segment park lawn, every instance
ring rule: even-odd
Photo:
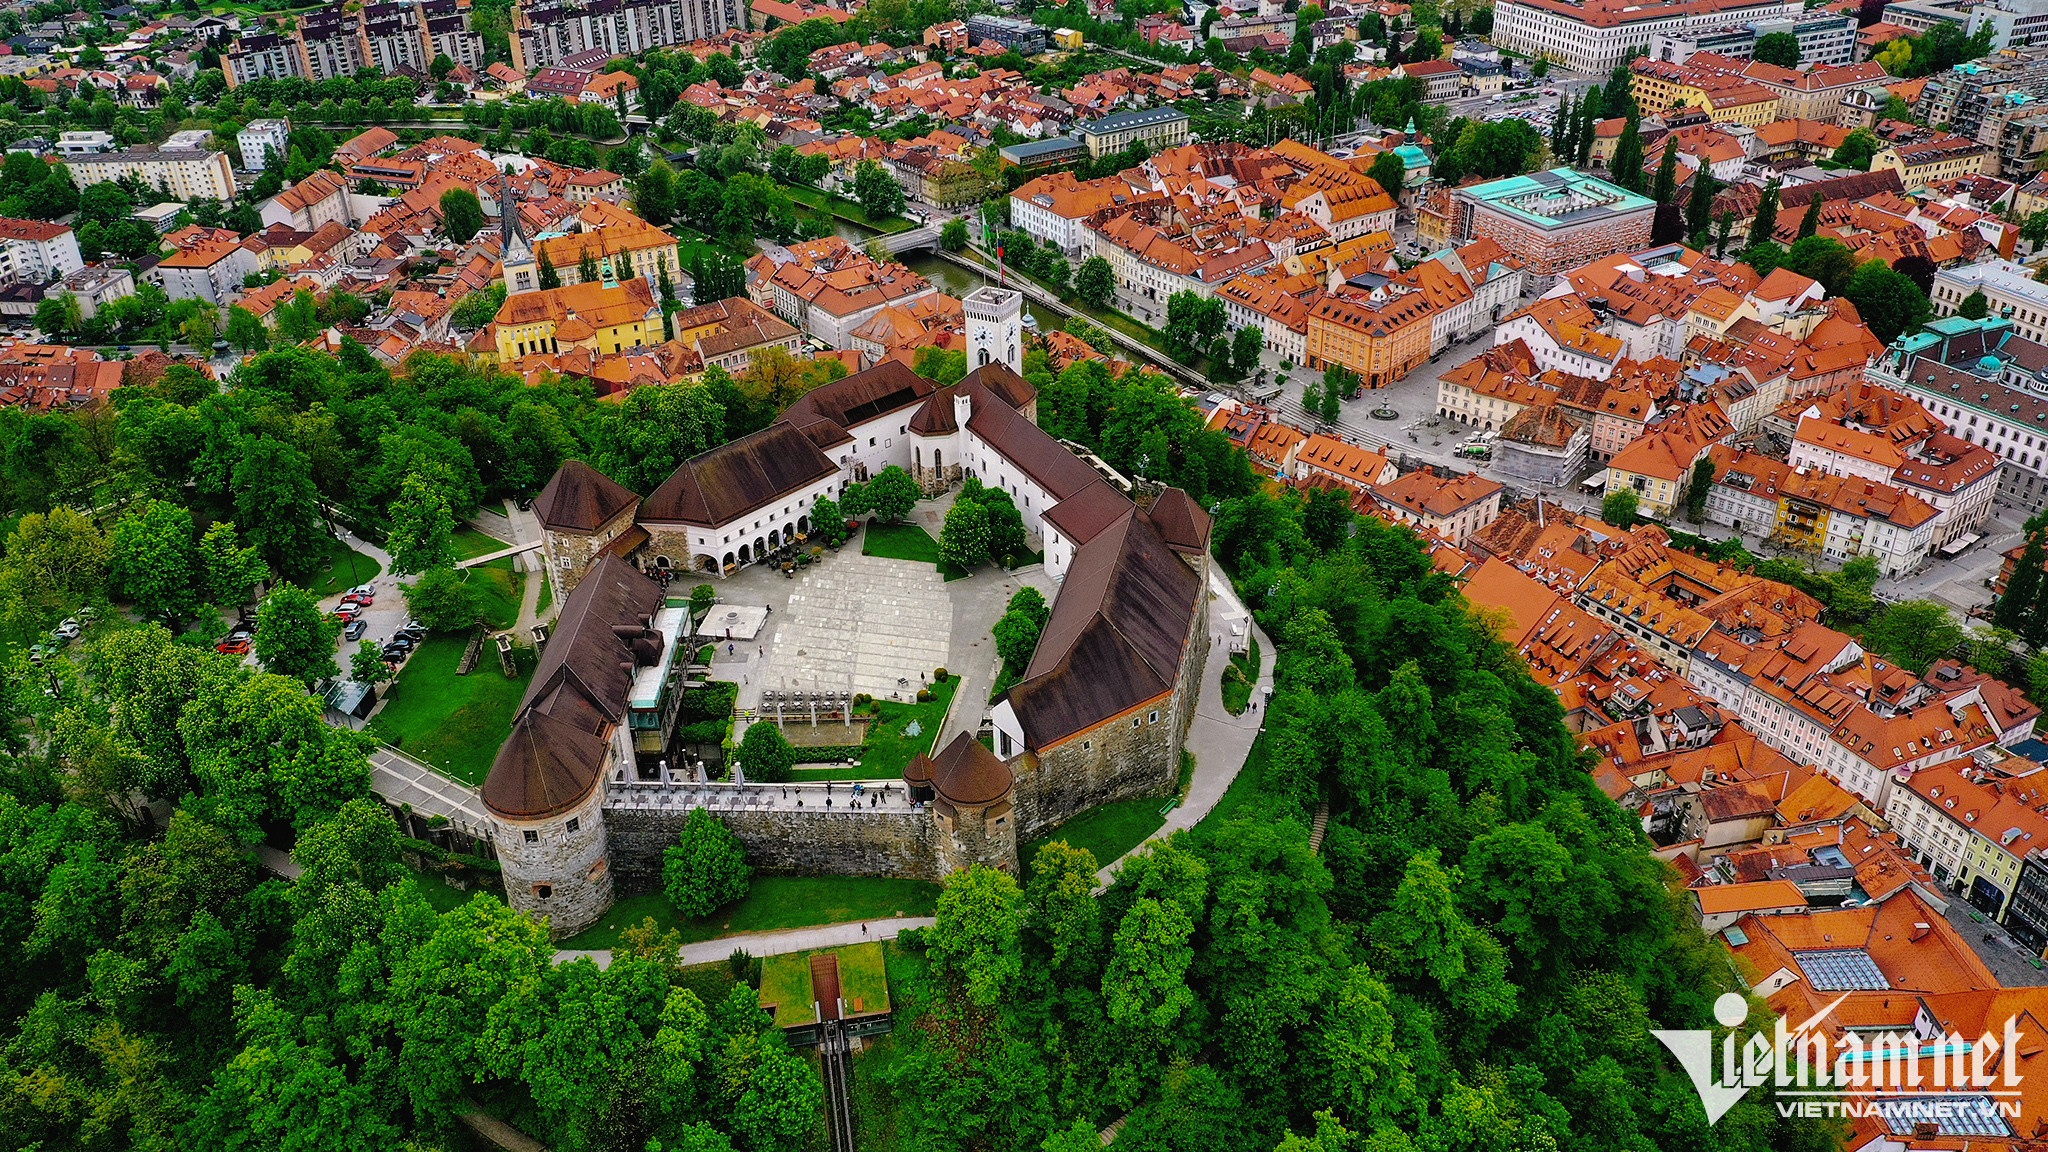
[[[338,539],[328,538],[325,543],[325,553],[314,565],[316,575],[310,579],[308,587],[318,599],[338,595],[357,585],[370,582],[382,572],[381,566],[374,558],[350,548]]]
[[[778,1027],[815,1023],[817,1018],[808,952],[763,957],[759,996],[763,1009],[775,1004],[774,1020]]]
[[[452,538],[453,550],[456,561],[467,560],[505,550],[513,546],[510,542],[503,541],[484,533],[472,525],[465,524],[457,528]]]
[[[948,705],[961,684],[961,677],[950,675],[947,681],[933,688],[933,700],[921,704],[875,701],[875,721],[869,725],[857,779],[892,779],[900,775],[911,759],[920,754],[930,754],[946,717]],[[904,730],[913,719],[919,722],[920,730],[916,736],[905,735]]]
[[[557,945],[563,949],[608,949],[616,947],[622,930],[652,916],[662,930],[676,929],[685,944],[726,936],[900,916],[930,916],[935,908],[940,886],[925,881],[878,877],[797,876],[755,876],[746,897],[697,921],[682,919],[661,891],[620,898],[600,923]]]
[[[877,940],[834,949],[839,965],[841,995],[849,1014],[886,1013],[890,1007],[884,945]],[[862,1003],[859,1009],[852,1007],[857,999]]]
[[[531,677],[530,669],[508,680],[499,669],[494,651],[485,653],[469,676],[454,675],[467,642],[463,636],[432,635],[415,651],[387,692],[387,703],[371,722],[370,731],[467,785],[481,786],[497,751],[510,730],[511,719]]]
[[[463,891],[452,886],[441,876],[435,873],[409,869],[409,878],[415,888],[436,912],[445,912],[466,903],[476,893],[472,891]]]
[[[552,604],[554,592],[552,582],[543,575],[541,586],[537,595],[536,608],[536,615],[544,614]]]
[[[862,552],[865,555],[938,565],[939,561],[938,543],[926,530],[916,524],[900,523],[889,524],[873,523],[867,526],[863,535]]]
[[[515,557],[503,557],[463,571],[464,582],[476,590],[479,615],[495,630],[511,629],[516,623],[527,575],[514,569]]]
[[[1138,797],[1102,805],[1070,819],[1025,845],[1020,851],[1019,863],[1027,868],[1039,848],[1054,841],[1064,841],[1071,847],[1087,849],[1093,854],[1099,866],[1107,865],[1132,850],[1165,823],[1161,810],[1170,800],[1160,797]]]

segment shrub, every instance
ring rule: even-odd
[[[945,683],[950,679],[948,669],[940,667],[934,670],[933,677],[934,683]]]
[[[760,783],[779,783],[789,781],[797,755],[774,723],[758,722],[749,725],[740,742],[738,752],[747,780]]]
[[[924,703],[929,702],[934,699],[934,694],[930,689],[920,688],[915,696],[918,703]]]

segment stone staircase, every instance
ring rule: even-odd
[[[1330,812],[1328,802],[1324,801],[1319,807],[1312,824],[1309,845],[1312,853],[1319,853],[1328,825]]]

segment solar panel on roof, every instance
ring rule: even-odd
[[[1832,949],[1826,950],[1793,952],[1793,956],[1811,986],[1819,991],[1884,990],[1889,988],[1888,981],[1864,949]]]

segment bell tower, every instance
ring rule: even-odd
[[[967,330],[969,371],[991,363],[999,362],[1022,375],[1022,293],[1012,290],[983,286],[968,294],[962,301]]]

